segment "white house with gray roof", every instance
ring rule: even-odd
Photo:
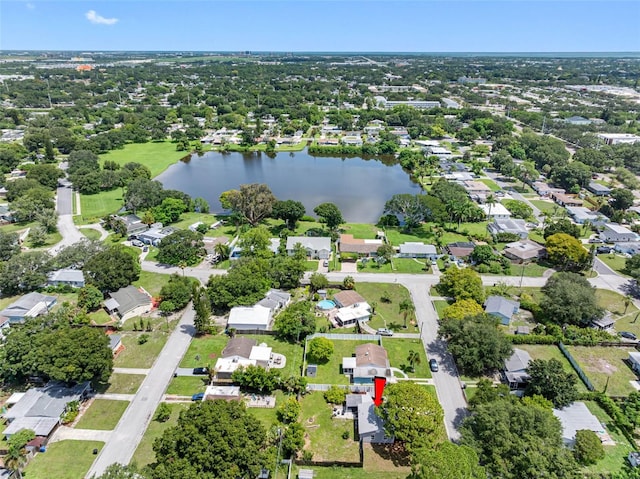
[[[331,237],[318,237],[296,236],[289,236],[287,239],[286,248],[287,254],[290,256],[294,254],[295,247],[298,243],[306,250],[307,256],[313,259],[328,259],[331,252]]]
[[[438,254],[434,245],[425,244],[421,242],[405,242],[399,246],[399,252],[398,256],[405,258],[425,258],[434,259],[438,257]]]
[[[511,300],[501,296],[496,296],[494,295],[487,298],[484,305],[486,313],[492,316],[498,317],[503,325],[509,325],[513,314],[518,312],[520,305],[518,301]]]
[[[513,354],[504,362],[503,377],[511,389],[518,389],[524,387],[529,381],[530,377],[526,370],[531,362],[531,356],[527,351],[520,349],[514,347]]]
[[[603,230],[600,234],[601,239],[606,242],[633,242],[638,240],[638,235],[632,231],[625,227],[619,224],[615,223],[611,223],[609,224],[605,224]]]
[[[61,269],[50,273],[49,272],[47,284],[50,286],[62,286],[67,285],[76,288],[81,288],[85,286],[85,280],[83,272],[81,270],[69,269]]]
[[[151,310],[152,304],[151,297],[134,286],[130,285],[115,292],[109,293],[110,298],[105,301],[105,307],[110,314],[118,316],[123,323],[127,319],[147,313]]]
[[[8,318],[10,323],[20,323],[24,322],[26,318],[32,318],[48,312],[57,302],[57,297],[44,295],[36,292],[32,292],[23,296],[0,312],[0,317]]]
[[[501,233],[508,233],[518,235],[521,239],[528,238],[528,232],[525,220],[519,219],[496,219],[495,221],[487,225],[488,231],[494,236],[495,236]]]

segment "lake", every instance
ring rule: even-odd
[[[207,152],[200,156],[195,154],[188,159],[174,164],[155,179],[163,183],[165,188],[184,191],[193,197],[203,197],[209,202],[212,214],[224,211],[218,200],[223,191],[239,188],[240,183],[266,183],[277,198],[282,200],[293,199],[303,203],[308,215],[314,216],[313,209],[322,202],[334,202],[340,209],[347,222],[375,223],[383,213],[385,203],[393,194],[406,193],[417,194],[421,189],[398,164],[389,165],[377,160],[365,160],[361,158],[345,158],[312,156],[306,150],[294,153],[282,152],[271,158],[264,154]]]

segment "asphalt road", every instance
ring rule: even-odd
[[[57,224],[58,230],[62,237],[61,241],[48,250],[54,256],[63,248],[78,242],[85,238],[73,222],[73,204],[72,195],[74,194],[70,183],[63,178],[60,182],[61,186],[57,187],[56,205],[56,209],[58,216],[58,220]]]
[[[114,463],[128,464],[141,440],[168,386],[179,363],[186,352],[195,333],[195,329],[193,324],[195,313],[190,303],[179,323],[169,338],[146,378],[110,436],[102,450],[94,462],[86,477],[100,476],[108,466]]]

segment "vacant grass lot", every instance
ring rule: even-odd
[[[297,472],[301,469],[309,469],[314,470],[314,479],[405,479],[408,475],[409,471],[404,468],[397,468],[393,471],[388,471],[377,469],[373,469],[366,463],[364,468],[319,467],[300,466],[294,465],[292,468],[292,477],[296,477]],[[277,479],[286,478],[286,471],[283,473],[281,468]],[[369,447],[365,453],[365,462],[367,462],[367,458],[366,454],[371,452]]]
[[[150,423],[136,450],[132,459],[138,466],[142,467],[155,462],[155,454],[153,451],[153,444],[154,440],[162,435],[165,430],[177,423],[180,412],[186,409],[190,405],[185,403],[167,403],[171,410],[171,415],[169,420],[163,423],[153,420]]]
[[[334,352],[327,363],[318,364],[317,374],[315,378],[308,378],[309,383],[326,384],[340,384],[345,385],[349,384],[349,377],[342,374],[341,365],[344,357],[351,357],[355,352],[355,347],[361,344],[372,343],[370,341],[332,340],[334,347]],[[306,364],[312,363],[308,357]]]
[[[128,144],[123,149],[109,151],[108,153],[99,156],[102,164],[107,160],[114,161],[121,165],[131,162],[140,163],[150,169],[152,178],[156,177],[170,166],[189,154],[182,151],[176,151],[176,145],[168,141],[161,142],[152,142],[137,144]]]
[[[412,315],[407,315],[407,330],[403,330],[404,320],[403,316],[399,310],[399,304],[404,300],[412,301],[409,292],[404,286],[398,284],[376,283],[356,283],[356,289],[367,301],[370,305],[376,302],[375,314],[368,324],[375,329],[385,327],[396,331],[411,332],[417,332],[418,330]],[[382,301],[382,297],[386,294],[391,302]]]
[[[111,430],[115,428],[124,412],[129,405],[129,401],[124,401],[100,399],[94,399],[92,403],[82,416],[74,428],[79,429]]]
[[[408,273],[413,274],[426,273],[430,273],[430,265],[426,262],[429,260],[423,259],[399,258],[395,258],[391,261],[381,265],[372,259],[363,264],[362,260],[358,262],[358,272],[377,273]]]
[[[313,452],[313,461],[351,461],[355,462],[359,461],[358,444],[354,439],[354,430],[353,421],[332,419],[332,406],[326,403],[322,393],[315,392],[304,396],[301,402],[302,409],[300,419],[308,437],[304,449]],[[348,432],[348,438],[343,440],[342,433]]]
[[[167,389],[166,393],[167,395],[190,396],[199,392],[204,392],[208,381],[208,376],[179,376],[172,379]]]
[[[91,228],[81,228],[80,231],[85,237],[92,241],[96,241],[100,239],[101,235],[101,234],[98,230]]]
[[[112,373],[107,383],[101,383],[96,386],[97,391],[100,393],[134,394],[135,394],[146,377],[147,376],[143,375]]]
[[[638,310],[636,306],[631,302],[627,307],[624,303],[624,296],[613,291],[599,289],[595,291],[598,303],[601,307],[619,316],[626,315],[634,315]]]
[[[155,331],[148,333],[122,332],[122,342],[125,347],[114,360],[114,367],[133,368],[150,368],[162,349],[167,339],[167,334],[160,331]],[[138,336],[142,334],[149,334],[149,340],[142,345],[138,344]]]
[[[565,371],[573,373],[576,378],[576,384],[580,392],[586,392],[587,390],[584,384],[577,375],[577,374],[569,362],[564,356],[558,347],[554,345],[514,345],[514,348],[525,350],[530,354],[532,359],[539,359],[547,361],[553,359],[555,359],[561,363]]]
[[[606,393],[613,396],[625,396],[636,390],[629,382],[637,380],[636,376],[627,364],[628,353],[635,350],[633,348],[568,346],[567,348],[577,361],[593,384],[597,391],[603,391],[608,382]]]
[[[498,191],[501,189],[493,180],[486,178],[482,178],[478,180],[486,185],[490,188],[492,192]]]
[[[193,339],[189,347],[180,364],[180,367],[191,368],[209,365],[213,367],[217,359],[220,357],[221,353],[228,341],[227,335],[207,335],[205,336],[197,337]]]
[[[84,477],[96,457],[92,452],[94,448],[101,449],[105,443],[93,441],[65,440],[47,445],[47,453],[39,453],[28,465],[23,474],[25,478],[34,479],[78,479]]]
[[[93,223],[98,221],[105,216],[117,212],[123,205],[123,193],[121,188],[102,192],[92,195],[81,194],[80,198],[81,206],[81,215],[75,216],[73,221],[77,224],[82,224]]]
[[[562,209],[552,201],[541,200],[530,200],[530,203],[540,210],[543,213],[556,214]]]
[[[398,368],[404,371],[409,377],[424,378],[430,378],[432,377],[423,345],[420,339],[405,339],[384,337],[382,340],[382,345],[387,351],[391,367]],[[412,372],[409,364],[407,358],[410,351],[414,351],[418,353],[420,358],[420,362],[415,364],[415,372]]]
[[[132,284],[138,287],[142,287],[154,297],[159,297],[160,291],[164,285],[168,283],[171,275],[149,272],[145,271],[141,271],[139,279]]]

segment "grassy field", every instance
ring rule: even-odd
[[[434,300],[433,303],[435,309],[437,313],[439,318],[442,318],[443,312],[443,310],[450,304],[445,300]]]
[[[622,256],[615,254],[601,254],[596,257],[606,264],[610,268],[619,274],[628,277],[623,271],[625,267],[626,262],[626,258]]]
[[[392,261],[381,265],[372,260],[366,262],[364,265],[362,261],[358,261],[358,272],[377,273],[408,273],[413,274],[426,273],[430,273],[430,266],[425,259],[395,258]]]
[[[96,311],[89,313],[89,317],[92,324],[103,325],[109,323],[113,320],[109,315],[104,309],[100,309]]]
[[[265,429],[269,430],[271,426],[277,422],[277,408],[280,403],[285,399],[285,395],[281,390],[277,390],[272,393],[276,398],[275,407],[273,408],[249,408],[248,411],[260,421],[265,428]]]
[[[62,236],[58,231],[51,233],[47,234],[45,241],[43,244],[36,247],[31,243],[29,236],[28,235],[24,245],[32,249],[40,249],[47,248],[56,244],[62,240]]]
[[[194,338],[192,341],[180,364],[180,367],[191,368],[207,365],[214,366],[221,353],[228,341],[227,335],[207,335]]]
[[[404,371],[409,377],[424,378],[431,378],[432,376],[422,342],[418,339],[409,339],[389,338],[385,337],[382,341],[382,345],[387,351],[391,367],[395,367]],[[414,351],[418,353],[420,358],[420,362],[415,364],[415,372],[412,372],[407,360],[409,351]]]
[[[172,379],[167,389],[166,394],[170,395],[187,396],[191,396],[196,393],[205,391],[208,380],[208,376],[179,376]]]
[[[292,468],[292,477],[297,477],[297,472],[301,469],[309,469],[314,470],[314,479],[405,479],[411,471],[405,467],[401,468],[397,467],[390,471],[380,470],[376,464],[368,466],[366,463],[364,468],[353,468],[305,466],[298,466],[294,465]],[[282,468],[277,479],[281,479],[286,478],[286,471]],[[366,445],[365,448],[371,454],[371,448]],[[366,451],[365,453],[365,463],[367,460]]]
[[[154,331],[149,333],[149,339],[145,344],[139,345],[137,340],[140,333],[131,332],[122,334],[122,342],[125,347],[114,360],[114,367],[133,368],[150,368],[163,347],[167,339],[167,334],[160,331]]]
[[[590,411],[597,417],[600,422],[604,424],[612,439],[616,442],[616,446],[604,446],[606,457],[594,465],[584,468],[585,471],[594,474],[603,474],[607,475],[619,472],[627,462],[626,459],[628,453],[636,449],[627,440],[623,434],[618,430],[613,421],[601,407],[596,402],[590,401],[584,401]]]
[[[109,379],[106,383],[99,383],[96,388],[99,393],[135,394],[144,380],[146,376],[142,375],[112,373]]]
[[[539,209],[542,213],[546,213],[553,214],[558,211],[559,211],[559,207],[555,203],[551,201],[539,200],[529,200],[532,205]]]
[[[162,435],[165,430],[177,423],[180,412],[187,408],[190,405],[183,403],[167,403],[171,410],[171,415],[168,421],[162,423],[155,420],[151,421],[143,437],[136,450],[132,459],[138,466],[142,467],[155,462],[155,454],[152,449],[154,440]]]
[[[301,402],[302,409],[300,418],[308,436],[304,449],[313,452],[313,461],[351,461],[355,462],[359,461],[358,444],[354,439],[354,433],[353,420],[332,420],[332,406],[326,403],[322,393],[317,392],[305,395]],[[342,433],[348,432],[348,438],[343,440]]]
[[[108,160],[123,165],[130,162],[134,162],[142,164],[150,169],[152,178],[156,177],[170,166],[182,158],[189,155],[182,151],[176,151],[176,145],[167,140],[163,142],[151,142],[139,144],[128,144],[122,149],[109,151],[108,153],[99,156],[102,164]]]
[[[514,264],[513,263],[509,271],[509,276],[520,276],[522,275],[526,277],[542,277],[543,275],[551,266],[546,264],[531,263],[522,265]],[[491,273],[483,273],[481,274],[489,276],[494,275]],[[504,275],[504,273],[502,272],[496,275]]]
[[[515,348],[524,350],[530,353],[532,359],[539,359],[547,361],[551,359],[556,359],[562,364],[565,371],[573,373],[576,377],[576,383],[580,392],[586,392],[587,390],[583,383],[579,378],[577,374],[569,362],[564,356],[560,350],[556,345],[514,345]]]
[[[142,287],[154,297],[158,297],[161,290],[163,286],[169,282],[170,276],[171,275],[155,273],[145,271],[141,271],[139,279],[132,284],[138,287]]]
[[[308,378],[309,383],[324,384],[340,384],[345,385],[349,384],[349,377],[344,375],[341,370],[342,361],[344,357],[351,357],[355,352],[355,347],[361,344],[372,343],[370,341],[332,340],[334,347],[334,352],[327,363],[322,364],[318,364],[317,374],[315,378]],[[306,363],[309,364],[309,358]]]
[[[632,303],[627,307],[625,307],[624,300],[624,296],[613,291],[599,289],[595,291],[599,306],[600,306],[617,315],[630,315],[635,313],[639,310]]]
[[[92,403],[79,420],[75,427],[77,429],[111,430],[115,428],[124,412],[129,405],[129,401],[124,401],[100,399],[94,399]]]
[[[286,362],[285,367],[279,370],[283,377],[292,376],[300,376],[301,372],[303,351],[303,346],[300,344],[294,344],[282,341],[272,336],[262,335],[245,335],[245,337],[251,338],[256,340],[257,344],[266,343],[268,347],[272,348],[274,353],[282,354],[286,356]]]
[[[635,374],[626,363],[629,352],[635,350],[631,348],[601,347],[591,347],[569,346],[567,348],[580,365],[593,384],[597,391],[603,391],[608,379],[608,385],[605,393],[614,396],[625,396],[636,390],[629,382],[637,379]]]
[[[80,231],[84,236],[90,240],[95,241],[99,240],[101,236],[101,234],[98,230],[91,228],[81,228]]]
[[[478,180],[486,185],[490,188],[492,192],[500,191],[501,188],[492,180],[487,178],[482,178]]]
[[[80,199],[81,205],[81,215],[74,216],[74,223],[79,224],[94,223],[105,216],[117,212],[123,205],[123,193],[122,189],[118,188],[113,190],[102,192],[92,195],[81,195]]]
[[[376,283],[357,283],[356,290],[366,299],[369,304],[376,303],[375,314],[368,324],[375,329],[385,327],[393,330],[407,332],[417,332],[418,330],[412,317],[408,316],[407,320],[408,330],[403,330],[404,320],[402,315],[399,311],[399,305],[404,299],[411,300],[409,292],[404,286],[396,284]],[[384,302],[380,299],[385,294],[389,295],[390,302]]]
[[[84,477],[96,457],[92,452],[95,448],[99,450],[103,447],[104,443],[96,441],[65,440],[48,445],[46,453],[40,453],[32,460],[23,473],[24,477],[30,479],[78,479]]]

